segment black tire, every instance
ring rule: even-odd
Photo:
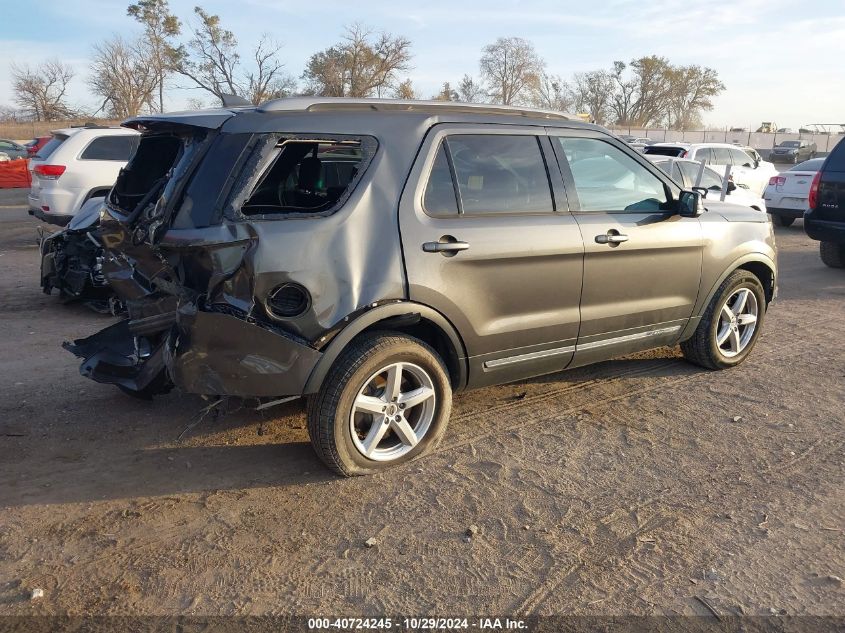
[[[820,244],[820,256],[823,263],[829,267],[834,268],[845,268],[845,244],[841,244],[836,242],[821,241]]]
[[[681,343],[681,349],[686,360],[694,364],[713,370],[728,369],[741,363],[748,355],[756,343],[763,325],[766,305],[764,289],[759,279],[751,272],[741,269],[733,272],[720,286],[704,313],[692,337]],[[756,327],[750,340],[738,355],[729,358],[722,353],[716,342],[716,333],[719,326],[719,318],[722,307],[729,297],[740,288],[749,288],[757,299],[758,313]]]
[[[313,448],[322,461],[337,474],[347,477],[377,473],[397,465],[408,462],[433,451],[444,437],[451,410],[451,387],[447,370],[437,352],[423,341],[404,334],[383,331],[365,334],[353,341],[335,362],[318,393],[309,399],[307,410],[308,431]],[[350,419],[355,398],[371,377],[382,368],[397,362],[413,363],[429,376],[435,392],[435,400],[433,417],[426,433],[410,451],[390,461],[378,461],[370,459],[357,449],[353,440]]]
[[[773,214],[774,223],[779,226],[784,227],[789,227],[795,222],[795,218],[778,214]]]

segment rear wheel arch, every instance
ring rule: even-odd
[[[467,382],[466,351],[462,340],[455,327],[440,313],[426,305],[403,301],[382,305],[370,310],[349,323],[331,341],[323,351],[323,355],[307,381],[304,391],[306,395],[316,393],[335,362],[347,347],[361,336],[374,331],[405,333],[419,339],[432,347],[440,356],[448,370],[454,392],[464,388]]]

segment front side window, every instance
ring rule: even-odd
[[[128,161],[138,146],[139,140],[139,136],[135,135],[117,135],[113,136],[103,136],[92,140],[83,151],[80,157],[81,160],[95,160],[118,161],[124,162]]]
[[[721,189],[721,179],[716,172],[708,167],[705,167],[702,174],[701,181],[697,186],[703,187],[707,189]],[[700,165],[694,163],[684,162],[679,165],[684,174],[688,186],[696,186]]]
[[[744,167],[753,168],[754,166],[753,159],[747,154],[743,151],[739,149],[732,149],[731,152],[734,166],[740,166]]]
[[[361,169],[364,156],[361,142],[356,140],[315,140],[285,139],[277,147],[277,154],[256,187],[241,208],[241,212],[245,215],[320,213],[331,210],[345,194]]]
[[[578,138],[556,137],[569,165],[582,211],[618,211],[641,212],[661,211],[670,207],[666,188],[661,180],[638,161],[611,144],[597,138]]]
[[[546,164],[537,137],[529,135],[515,135],[491,134],[487,135],[450,135],[446,141],[454,169],[460,204],[460,212],[465,215],[530,213],[554,213],[554,207]]]

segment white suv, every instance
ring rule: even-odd
[[[96,197],[104,197],[111,188],[118,175],[138,145],[139,133],[130,129],[115,127],[87,126],[52,131],[52,138],[30,161],[32,183],[28,199],[29,213],[51,224],[66,225],[87,200]]]
[[[738,146],[721,143],[684,143],[662,142],[644,148],[643,153],[650,156],[659,155],[688,159],[698,162],[703,162],[723,177],[726,165],[731,165],[731,173],[733,181],[739,186],[745,187],[758,197],[762,197],[763,191],[771,177],[777,175],[778,171],[772,163],[760,159],[758,155],[752,156]]]

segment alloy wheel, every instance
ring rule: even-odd
[[[734,357],[741,353],[752,340],[757,327],[759,312],[757,297],[749,288],[739,288],[730,295],[721,309],[715,335],[717,347],[722,355],[728,358]]]
[[[384,367],[370,376],[355,398],[350,417],[350,430],[354,446],[364,457],[376,461],[389,461],[397,459],[415,448],[431,427],[436,411],[436,394],[432,379],[425,370],[415,364],[404,362],[397,362]]]

